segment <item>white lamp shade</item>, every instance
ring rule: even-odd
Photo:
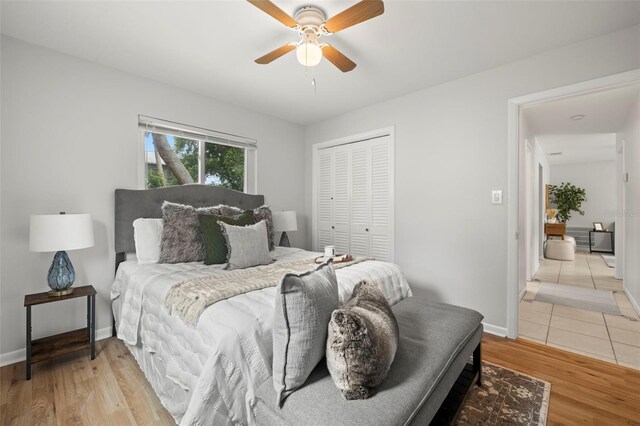
[[[279,212],[272,212],[273,228],[274,232],[282,232],[297,231],[297,219],[295,211],[283,211]]]
[[[92,220],[90,214],[59,214],[55,215],[32,215],[30,223],[30,251],[37,252],[48,252],[72,250],[85,248],[94,246],[94,236]]]
[[[315,43],[306,42],[299,45],[296,49],[296,55],[299,62],[301,64],[304,66],[311,67],[318,65],[320,63],[323,56],[322,49]]]

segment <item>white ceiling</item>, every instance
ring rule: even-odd
[[[278,22],[243,0],[211,1],[159,1],[101,2],[85,1],[2,1],[2,33],[7,35],[251,109],[280,117],[301,124],[308,124],[370,104],[475,73],[559,47],[638,24],[640,16],[640,2],[506,1],[435,2],[429,1],[386,1],[384,15],[331,36],[330,42],[359,65],[352,73],[343,74],[325,60],[307,74],[291,54],[268,65],[256,65],[254,59],[294,39],[295,34]],[[318,1],[330,16],[352,5],[355,1]],[[295,0],[275,2],[290,14],[308,1]],[[317,94],[310,83],[313,76],[317,81]]]
[[[609,133],[619,132],[628,116],[634,103],[638,101],[640,94],[640,84],[632,84],[620,88],[607,90],[564,98],[535,105],[523,110],[523,115],[530,127],[536,135],[543,135]],[[576,121],[569,118],[576,115],[584,115],[583,119]]]
[[[622,87],[568,97],[542,103],[525,108],[521,114],[540,144],[550,164],[568,164],[601,161],[612,161],[616,159],[616,133],[622,130],[624,123],[631,112],[634,103],[640,102],[640,84],[630,84]],[[570,118],[578,114],[585,115],[583,119],[576,121]],[[560,151],[562,155],[548,155]]]
[[[544,135],[536,137],[550,165],[568,164],[603,161],[614,161],[616,158],[616,139],[615,134],[609,133],[607,134],[574,134]],[[562,152],[562,155],[548,155],[551,153],[557,153]]]

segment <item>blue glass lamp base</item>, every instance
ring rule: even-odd
[[[69,294],[73,292],[73,288],[71,288],[75,280],[75,271],[71,262],[66,252],[64,251],[57,251],[48,272],[48,283],[51,289],[50,294],[53,295],[60,296],[65,294]]]

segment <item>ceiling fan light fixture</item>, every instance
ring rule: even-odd
[[[312,42],[304,42],[299,45],[296,49],[296,54],[298,62],[304,66],[308,67],[312,67],[317,65],[320,63],[323,56],[322,52],[322,48],[317,44]]]

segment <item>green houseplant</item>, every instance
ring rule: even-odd
[[[566,223],[571,217],[571,213],[574,212],[584,215],[584,211],[582,209],[582,204],[586,199],[586,194],[585,190],[570,183],[561,182],[561,185],[549,185],[549,200],[551,203],[556,205],[558,211],[557,216],[560,221]]]

